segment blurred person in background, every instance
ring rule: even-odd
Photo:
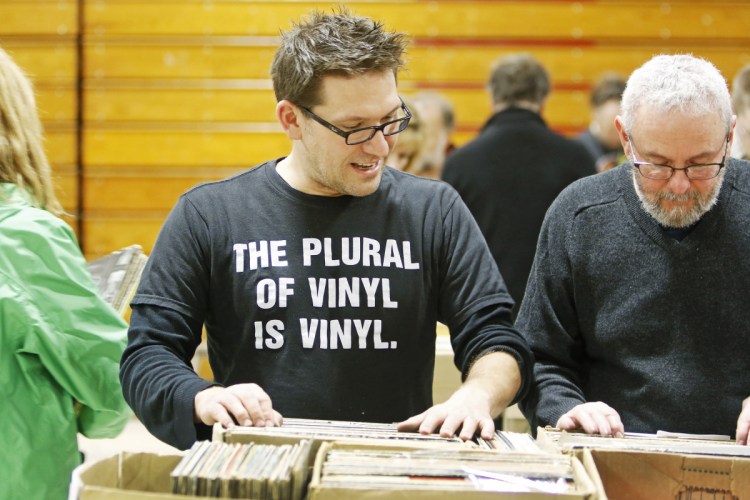
[[[424,165],[423,158],[425,150],[426,134],[425,126],[422,121],[420,113],[416,110],[411,101],[407,98],[401,98],[404,103],[411,112],[412,116],[406,129],[399,134],[398,139],[388,156],[386,160],[386,165],[408,173],[416,175],[421,175]]]
[[[625,160],[623,150],[615,124],[615,118],[619,114],[622,94],[625,88],[626,80],[619,75],[611,73],[604,76],[594,85],[590,96],[591,120],[587,130],[577,136],[576,140],[583,144],[595,160],[597,172],[602,172],[618,165]]]
[[[732,101],[733,109],[737,117],[737,123],[735,129],[735,137],[732,146],[731,153],[733,157],[743,159],[750,159],[750,64],[743,67],[736,75],[733,81],[732,90]]]
[[[0,481],[0,499],[67,499],[71,472],[82,461],[77,444],[77,432],[91,438],[115,437],[123,428],[131,414],[123,398],[118,378],[119,360],[126,342],[126,323],[99,295],[71,228],[59,217],[63,210],[54,193],[50,169],[43,147],[43,135],[31,83],[5,51],[0,49],[0,396],[3,416],[0,432],[0,469],[4,478]]]
[[[593,159],[581,145],[551,130],[541,116],[550,91],[550,77],[539,61],[527,54],[515,54],[496,61],[491,73],[488,85],[492,100],[494,113],[482,128],[477,138],[457,150],[448,157],[442,178],[456,188],[477,221],[516,305],[515,312],[522,299],[534,255],[538,233],[546,210],[562,189],[575,180],[595,172]]]
[[[451,136],[455,128],[455,114],[453,105],[447,98],[438,92],[430,91],[422,91],[414,95],[412,99],[414,108],[421,118],[425,131],[425,139],[424,152],[417,175],[429,178],[440,179],[447,155],[455,148],[451,140]]]

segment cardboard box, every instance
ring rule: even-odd
[[[610,438],[594,436],[585,436],[590,444],[586,447],[570,447],[577,439],[566,440],[566,431],[538,428],[537,443],[547,451],[558,450],[581,458],[585,454],[590,456],[593,463],[587,469],[593,471],[590,475],[601,484],[606,495],[610,500],[640,498],[657,499],[680,499],[685,498],[750,499],[750,459],[746,455],[749,449],[731,442],[692,439],[627,437],[623,438]],[[733,453],[743,456],[732,456]]]
[[[199,497],[171,494],[170,473],[181,459],[183,454],[163,454],[123,452],[117,455],[86,465],[74,472],[73,484],[77,486],[77,496],[71,488],[71,498],[82,500],[163,500],[167,499],[182,500],[198,500]]]
[[[742,458],[633,451],[591,450],[592,456],[606,494],[610,500],[643,498],[652,500],[693,498],[744,499],[750,498],[750,459]]]
[[[597,488],[597,484],[591,479],[582,463],[575,456],[569,456],[574,472],[575,481],[578,486],[576,491],[564,494],[550,494],[541,492],[523,493],[502,493],[467,489],[461,490],[449,490],[441,488],[438,483],[434,489],[402,489],[327,487],[322,482],[322,475],[327,453],[332,450],[341,449],[357,449],[356,444],[346,443],[329,443],[321,444],[317,454],[310,484],[308,490],[308,500],[347,500],[353,498],[367,500],[396,500],[417,499],[464,500],[492,500],[500,498],[505,499],[530,500],[554,500],[570,499],[599,500],[606,499],[601,490]],[[467,454],[477,453],[477,450],[468,449],[460,451]]]

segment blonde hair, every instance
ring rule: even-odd
[[[410,111],[412,116],[406,129],[398,135],[398,140],[390,154],[387,161],[394,163],[389,165],[413,174],[419,175],[423,169],[424,144],[426,137],[426,133],[422,119],[410,100],[406,98],[402,97],[404,103]],[[399,154],[405,155],[405,151],[409,153],[407,163],[403,165],[395,165]]]
[[[36,107],[32,83],[4,50],[0,48],[0,182],[14,183],[31,196],[34,205],[57,215],[64,214],[63,209],[55,195],[51,175],[51,169],[43,148],[43,131]]]

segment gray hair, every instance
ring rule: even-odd
[[[707,60],[690,55],[657,55],[634,71],[628,80],[621,102],[621,116],[625,129],[629,134],[638,110],[643,107],[653,111],[668,111],[677,110],[697,115],[703,114],[718,113],[726,124],[728,133],[731,123],[732,115],[730,94],[725,79],[717,68]]]
[[[343,7],[333,14],[327,14],[317,11],[312,12],[309,18],[293,25],[292,29],[281,35],[281,45],[275,54],[271,69],[271,76],[277,101],[285,99],[302,106],[312,106],[318,103],[321,80],[328,75],[352,76],[370,72],[393,71],[395,76],[404,63],[403,58],[407,42],[404,34],[385,31],[383,24],[366,17],[355,16]]]
[[[550,89],[550,78],[542,64],[529,54],[514,54],[497,60],[493,67],[488,85],[494,104],[514,105],[520,102],[528,102],[541,105],[549,93]]]

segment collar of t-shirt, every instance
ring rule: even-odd
[[[676,228],[661,226],[662,230],[668,235],[678,241],[682,241],[696,226],[698,222],[697,222],[689,226],[681,228]]]

